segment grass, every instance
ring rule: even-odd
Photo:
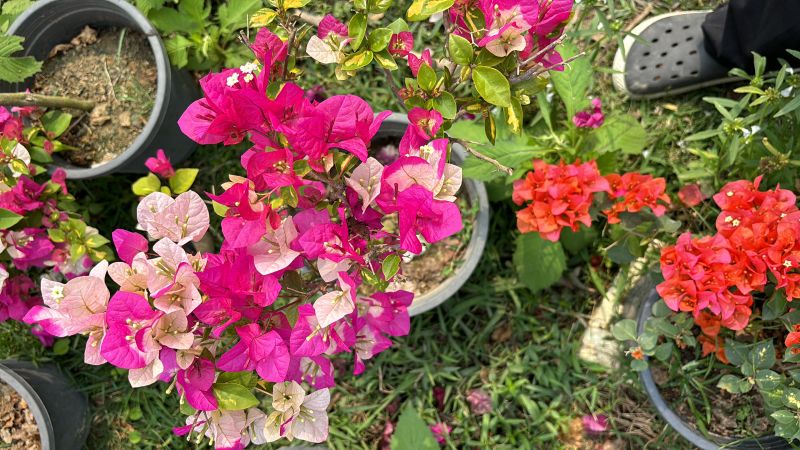
[[[444,306],[413,319],[411,335],[397,340],[395,346],[369,362],[367,371],[359,377],[349,376],[350,362],[341,361],[331,412],[331,449],[378,449],[386,421],[396,421],[403,404],[411,402],[429,424],[444,421],[454,427],[444,448],[548,449],[651,448],[690,448],[655,415],[632,374],[612,371],[577,358],[580,340],[592,308],[600,297],[596,290],[582,290],[566,283],[550,291],[533,294],[519,282],[511,261],[515,235],[514,212],[508,201],[493,203],[490,238],[483,259],[469,282]],[[687,135],[715,125],[716,117],[701,99],[705,95],[725,96],[725,87],[656,101],[628,101],[611,89],[609,64],[623,31],[646,6],[654,13],[710,7],[706,1],[584,1],[571,33],[593,59],[597,71],[594,91],[603,99],[605,108],[630,111],[642,120],[650,134],[648,156],[631,160],[631,168],[668,175],[691,156],[681,140]],[[175,397],[163,395],[164,385],[132,391],[123,372],[107,366],[90,368],[82,363],[83,338],[70,338],[70,351],[61,356],[43,348],[18,325],[0,323],[0,359],[15,357],[58,365],[90,396],[95,420],[87,447],[93,449],[130,449],[193,448],[188,442],[171,434],[171,427],[181,424]],[[86,200],[95,225],[107,236],[114,228],[134,226],[135,199],[127,187],[133,179],[124,176],[114,179],[72,183],[77,198]],[[307,85],[324,84],[330,93],[355,93],[363,96],[377,109],[398,107],[379,74],[366,74],[345,82],[335,81],[331,70],[324,69],[306,73]],[[242,149],[201,147],[185,166],[201,168],[195,190],[213,192],[231,173],[242,174],[238,159]],[[580,430],[580,416],[595,413],[608,415],[612,429],[599,440],[587,439]],[[468,390],[482,388],[492,397],[493,412],[479,417],[471,413],[466,397]],[[414,27],[417,38],[438,40],[436,25],[425,24]],[[600,272],[601,282],[608,286],[614,272]],[[438,405],[433,390],[444,390],[444,401]],[[575,271],[591,286],[587,273],[578,266]]]

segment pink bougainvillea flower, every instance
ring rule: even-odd
[[[459,208],[454,203],[434,200],[432,193],[421,186],[415,185],[397,194],[397,204],[399,216],[400,248],[418,255],[422,250],[422,246],[417,236],[417,232],[421,233],[428,243],[434,243],[458,232],[463,228],[463,224]]]
[[[268,225],[268,229],[258,242],[248,247],[248,251],[253,257],[254,264],[259,273],[263,275],[269,275],[282,270],[289,266],[301,253],[291,248],[291,244],[298,236],[292,217],[288,217],[275,229]]]
[[[410,149],[418,148],[433,140],[443,123],[443,117],[437,110],[426,110],[422,108],[416,107],[409,111],[408,116],[410,124],[400,141],[399,148],[401,154],[407,154]]]
[[[147,366],[158,354],[160,347],[153,339],[151,331],[152,324],[163,314],[152,309],[147,299],[138,294],[120,291],[115,294],[108,303],[108,308],[106,312],[107,331],[101,347],[101,353],[104,358],[117,367],[128,369],[138,369]]]
[[[491,397],[489,395],[484,389],[473,389],[468,392],[466,398],[470,405],[472,413],[478,416],[484,415],[490,413],[493,409]]]
[[[604,124],[604,115],[602,111],[602,104],[600,98],[595,98],[591,101],[593,109],[589,111],[580,111],[575,114],[572,119],[573,123],[580,128],[598,128]]]
[[[432,54],[430,49],[425,49],[420,56],[414,55],[416,54],[410,52],[407,56],[408,63],[414,77],[417,77],[420,68],[422,64],[426,64],[430,67],[433,68]]]
[[[688,207],[694,207],[698,205],[708,198],[703,192],[699,184],[695,183],[692,183],[682,186],[678,193],[678,197],[683,204]]]
[[[52,173],[51,177],[51,181],[61,186],[61,191],[64,195],[68,194],[68,191],[66,183],[66,177],[67,177],[65,169],[59,167]]]
[[[190,190],[173,199],[165,194],[158,192],[151,193],[141,201],[137,209],[137,218],[139,225],[146,230],[152,240],[157,240],[165,237],[180,245],[193,241],[197,242],[204,236],[209,226],[209,215],[207,207],[200,196],[195,192]]]
[[[164,178],[170,178],[176,173],[163,149],[158,149],[156,156],[148,158],[145,163],[146,167],[152,172]]]
[[[430,427],[431,432],[433,433],[436,440],[439,444],[445,444],[447,440],[446,436],[449,435],[453,428],[447,424],[443,422],[439,422]]]
[[[338,95],[330,98],[317,105],[311,114],[298,120],[296,128],[288,137],[290,142],[295,150],[309,156],[313,160],[317,160],[326,155],[329,149],[338,148],[349,152],[362,161],[366,161],[368,145],[384,120],[392,113],[388,110],[375,115],[371,107],[361,98],[351,95]]]
[[[121,260],[130,265],[137,254],[148,251],[149,247],[147,239],[138,233],[128,231],[121,229],[117,229],[112,234],[112,240],[115,246],[117,254]]]
[[[19,177],[16,185],[10,190],[0,193],[0,208],[6,209],[18,214],[23,215],[27,212],[33,211],[42,207],[45,204],[39,199],[46,187],[37,183],[24,175]]]
[[[101,278],[90,276],[83,276],[71,280],[64,284],[51,281],[43,282],[42,288],[46,306],[36,306],[29,311],[23,320],[27,323],[40,325],[45,331],[54,336],[63,337],[88,332],[96,328],[104,328],[104,316],[109,300],[110,294]]]
[[[526,41],[523,33],[528,30],[519,27],[514,23],[509,23],[499,28],[491,30],[476,44],[481,47],[485,47],[492,54],[499,57],[504,57],[515,51],[521,51],[525,49],[526,45]]]
[[[44,229],[38,228],[25,228],[20,231],[10,231],[6,234],[5,238],[8,245],[6,251],[11,258],[14,266],[22,272],[34,267],[43,268],[49,259],[55,247]]]
[[[284,380],[289,368],[290,356],[286,343],[276,331],[263,332],[258,324],[252,323],[235,329],[240,339],[238,343],[219,358],[216,365],[219,369],[230,372],[247,371],[255,370],[263,380],[274,382],[279,382]]]
[[[361,200],[362,212],[365,212],[377,198],[380,193],[381,187],[381,181],[384,167],[379,161],[374,158],[370,157],[367,161],[358,166],[346,180],[347,185],[355,191]]]
[[[600,435],[604,433],[608,430],[608,419],[605,415],[601,414],[596,415],[592,414],[593,415],[584,415],[582,418],[582,423],[584,431],[589,435],[595,436]]]
[[[176,382],[176,386],[179,392],[185,396],[188,403],[195,409],[201,411],[214,411],[218,409],[218,403],[213,393],[212,387],[215,380],[214,363],[206,359],[197,359],[188,369],[178,371]]]
[[[348,37],[348,27],[333,16],[329,14],[323,18],[318,27],[317,36],[321,39],[326,39],[330,34],[334,34],[344,38]]]
[[[391,37],[388,48],[390,54],[403,58],[407,57],[414,46],[414,39],[413,34],[409,31],[402,31],[402,32],[393,34]]]
[[[250,46],[257,58],[262,64],[267,73],[268,79],[272,68],[279,63],[285,61],[288,55],[288,44],[266,27],[259,28],[254,43]]]
[[[315,314],[320,327],[327,327],[349,314],[355,309],[355,293],[358,287],[357,282],[345,272],[341,272],[338,276],[341,291],[332,291],[325,294],[318,298],[314,303]]]
[[[295,174],[293,168],[293,156],[291,151],[287,149],[280,149],[275,151],[263,152],[259,151],[247,152],[242,158],[242,166],[246,168],[248,179],[254,183],[255,190],[263,191],[298,184],[300,180]]]

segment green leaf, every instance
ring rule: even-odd
[[[438,450],[439,446],[428,426],[420,417],[409,402],[405,406],[392,436],[391,445],[391,450]]]
[[[748,359],[756,369],[766,369],[770,368],[775,364],[776,358],[775,347],[771,339],[756,343],[752,350],[750,352]]]
[[[621,265],[631,264],[636,258],[641,256],[641,246],[638,238],[632,235],[628,235],[627,237],[617,242],[607,249],[607,255],[610,260]]]
[[[172,37],[167,39],[164,41],[166,49],[172,65],[178,68],[184,68],[188,63],[189,50],[193,45],[193,43],[180,34],[177,34]]]
[[[58,228],[51,228],[49,229],[48,230],[48,235],[51,241],[53,242],[60,243],[65,241],[66,237],[65,232]]]
[[[348,71],[356,70],[366,66],[373,60],[373,52],[369,50],[362,50],[362,51],[351,56],[344,61],[342,65],[342,69]]]
[[[450,34],[449,37],[448,47],[451,60],[456,63],[465,66],[471,64],[474,54],[474,49],[471,43],[466,39],[460,36],[454,34]]]
[[[772,391],[779,385],[784,381],[783,376],[771,370],[759,370],[755,376],[755,380],[760,390]]]
[[[637,335],[636,330],[637,326],[636,321],[629,319],[624,319],[612,325],[611,332],[615,339],[622,341],[637,341]]]
[[[169,180],[169,186],[174,194],[180,194],[188,191],[191,187],[195,180],[199,170],[195,168],[182,168],[176,170],[174,175]]]
[[[457,105],[454,96],[450,93],[445,91],[440,94],[440,96],[433,99],[433,104],[434,108],[442,114],[443,118],[447,120],[451,120],[455,119],[457,112]]]
[[[68,353],[70,344],[69,339],[65,338],[62,339],[58,339],[54,344],[52,348],[53,354],[57,356],[64,355]]]
[[[551,286],[560,280],[566,268],[566,257],[560,243],[546,240],[540,237],[538,233],[521,234],[517,239],[516,249],[513,256],[513,261],[520,280],[533,292],[538,292]]]
[[[262,7],[262,0],[228,0],[220,5],[217,13],[222,30],[221,34],[226,34],[242,28],[246,27],[248,22],[247,18],[252,15]]]
[[[191,33],[200,32],[203,24],[188,14],[183,14],[172,8],[168,7],[164,7],[153,11],[149,15],[149,19],[159,30],[162,34],[177,33]]]
[[[0,230],[8,229],[15,225],[23,219],[23,216],[22,216],[4,208],[0,208]]]
[[[409,27],[406,21],[401,18],[396,19],[396,20],[389,24],[387,28],[391,29],[395,35],[404,31],[409,31]]]
[[[132,188],[133,193],[141,197],[147,196],[151,193],[155,192],[160,191],[161,187],[161,182],[158,177],[154,174],[151,173],[146,176],[138,179],[137,181],[133,183]]]
[[[387,48],[390,41],[393,33],[391,29],[387,28],[379,28],[369,33],[368,44],[370,49],[374,52],[378,52],[382,51]]]
[[[740,343],[734,340],[726,340],[725,347],[725,354],[730,363],[735,366],[741,366],[746,360],[749,350],[748,345]]]
[[[511,107],[511,96],[510,85],[507,78],[500,72],[494,68],[482,66],[478,66],[473,71],[472,77],[477,91],[484,100],[491,104],[503,107]]]
[[[770,415],[777,423],[784,424],[788,424],[797,420],[797,418],[794,414],[787,410],[779,410],[774,412]]]
[[[796,388],[791,387],[784,390],[783,399],[782,399],[785,406],[795,410],[800,410],[800,391]]]
[[[250,18],[250,26],[256,28],[265,27],[272,23],[277,16],[278,16],[277,12],[269,8],[261,8],[254,13]]]
[[[439,12],[442,12],[452,7],[456,0],[415,0],[408,8],[407,13],[407,18],[411,21],[419,21],[427,19],[432,15]]]
[[[588,106],[589,102],[587,96],[592,83],[592,79],[594,72],[589,57],[582,57],[575,60],[565,67],[562,72],[554,71],[550,72],[551,80],[555,90],[563,102],[567,110],[567,118],[573,117],[576,112]],[[558,47],[559,52],[565,60],[578,54],[578,48],[574,44],[567,42]]]
[[[394,0],[369,0],[367,10],[372,14],[378,14],[386,12],[392,5]]]
[[[365,37],[367,26],[367,16],[363,13],[358,13],[351,18],[348,25],[348,32],[351,39],[350,45],[353,50],[358,50]]]
[[[244,386],[248,388],[253,388],[257,384],[258,380],[256,376],[252,372],[246,371],[242,371],[240,372],[222,372],[218,377],[216,381],[218,383],[229,383],[238,384]]]
[[[382,266],[382,270],[385,280],[388,281],[392,279],[396,275],[399,270],[401,259],[397,254],[391,254],[383,261]]]
[[[673,344],[670,342],[666,342],[657,346],[654,352],[654,357],[660,361],[665,362],[668,360],[672,353],[673,348]]]
[[[213,392],[218,402],[220,409],[229,411],[238,410],[244,410],[258,405],[258,400],[250,389],[240,384],[232,383],[215,383],[213,386]]]
[[[420,88],[421,89],[427,92],[429,92],[433,90],[436,84],[437,78],[435,71],[428,64],[424,63],[419,67],[417,80]]]
[[[773,295],[764,305],[762,309],[762,319],[766,321],[772,321],[783,315],[787,310],[787,302],[785,294],[783,291],[776,291]]]
[[[633,359],[631,362],[631,368],[635,371],[640,372],[645,370],[649,367],[647,362],[643,360]]]
[[[0,12],[5,15],[15,16],[20,14],[33,5],[33,1],[29,0],[6,0],[2,5],[2,9],[0,9]]]
[[[708,130],[703,131],[687,136],[684,140],[688,142],[693,141],[705,140],[714,137],[718,136],[722,134],[722,130],[716,129]]]
[[[93,234],[87,238],[85,242],[88,247],[94,249],[101,247],[106,244],[110,242],[108,239],[99,234]]]
[[[773,117],[777,118],[790,113],[797,109],[800,105],[800,95],[797,95],[789,102],[780,109]]]
[[[512,98],[510,107],[504,110],[506,117],[506,122],[510,131],[515,134],[521,133],[523,124],[523,111],[522,106],[518,98]]]
[[[373,54],[374,58],[382,68],[390,70],[397,70],[398,66],[393,57],[387,50],[383,50],[383,51]]]
[[[20,82],[40,71],[42,63],[30,56],[22,57],[12,57],[11,55],[23,49],[24,38],[17,36],[10,36],[0,35],[0,80],[11,82]]]
[[[567,227],[563,229],[559,241],[567,252],[574,255],[579,253],[594,243],[598,236],[598,233],[596,229],[587,227],[582,227],[576,232]]]
[[[294,186],[284,186],[280,188],[280,197],[286,205],[296,208],[299,201],[299,197],[297,191]]]
[[[595,150],[600,153],[621,151],[626,154],[632,154],[636,155],[641,154],[647,143],[647,132],[636,119],[629,115],[610,116],[601,127],[593,131],[593,134],[597,140]]]
[[[726,391],[732,394],[739,394],[748,392],[752,389],[753,385],[746,379],[741,378],[730,374],[722,376],[717,384],[717,387]]]
[[[53,138],[57,138],[67,130],[73,117],[69,114],[58,110],[50,110],[41,117],[42,123],[46,131],[53,134]]]

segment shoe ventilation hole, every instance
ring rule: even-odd
[[[655,81],[659,81],[661,78],[661,76],[656,76],[652,79]]]
[[[670,76],[670,79],[677,79],[679,76],[676,74],[674,74]]]
[[[672,43],[671,46],[672,47],[674,48],[678,46],[679,45],[676,41],[675,43]]]
[[[665,31],[667,34],[672,33],[672,29],[668,29]]]
[[[645,53],[644,51],[643,56],[648,57],[646,56],[650,56],[650,52],[648,51],[646,52]]]
[[[690,72],[690,75],[695,76],[696,76],[700,73],[696,70],[694,70]]]
[[[690,27],[690,25],[685,25],[681,28],[684,30],[688,30]]]
[[[694,40],[694,37],[692,36],[690,36],[685,39],[687,40],[685,41],[690,42]]]
[[[660,56],[662,57],[666,57],[667,56],[667,52],[662,52]]]
[[[646,70],[647,68],[647,66],[641,66],[638,68],[642,71]]]
[[[663,66],[663,64],[659,63],[660,64],[656,64],[655,67],[657,69],[661,69]]]
[[[654,38],[652,41],[652,43],[656,43],[660,40],[658,38]]]
[[[692,50],[688,53],[691,55],[694,55],[698,53],[697,50]]]
[[[680,66],[683,65],[683,61],[678,61],[677,60],[676,65]]]

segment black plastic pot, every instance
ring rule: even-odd
[[[184,136],[177,126],[177,121],[189,104],[200,96],[198,84],[188,72],[175,70],[171,67],[166,50],[157,30],[134,6],[123,0],[40,0],[18,17],[9,28],[8,33],[25,37],[23,54],[33,56],[43,61],[55,45],[66,42],[75,36],[87,25],[98,28],[122,27],[140,32],[148,37],[157,68],[157,86],[155,102],[150,117],[141,133],[125,151],[113,160],[91,168],[84,168],[73,165],[61,158],[56,158],[55,165],[64,168],[71,179],[81,179],[97,177],[114,173],[146,173],[144,163],[147,158],[154,155],[157,149],[163,148],[174,164],[179,163],[188,157],[196,147],[195,143]],[[24,83],[0,83],[0,92],[20,92],[31,86],[31,79]]]
[[[82,449],[88,435],[90,420],[88,403],[86,397],[70,385],[66,378],[53,366],[36,367],[31,363],[16,361],[1,361],[0,366],[0,381],[12,387],[28,405],[36,421],[43,450],[78,450]]]
[[[649,399],[661,417],[677,432],[692,444],[703,450],[729,449],[750,450],[778,450],[795,448],[784,439],[777,436],[765,436],[757,438],[740,439],[718,436],[705,436],[701,434],[692,426],[688,424],[672,410],[668,403],[664,400],[649,368],[640,373],[640,378]],[[652,313],[652,306],[661,298],[654,288],[649,293],[640,306],[637,323],[637,333],[642,333],[645,323]]]
[[[465,252],[463,263],[456,269],[454,274],[437,287],[423,295],[415,296],[414,300],[408,311],[411,316],[417,315],[439,306],[451,297],[465,284],[476,268],[482,256],[488,236],[490,211],[486,189],[482,182],[472,179],[463,179],[462,191],[468,196],[470,203],[479,207],[468,246]],[[395,137],[399,140],[405,132],[409,124],[408,117],[404,114],[394,113],[384,121],[375,139],[390,137]],[[451,159],[454,164],[462,164],[467,155],[462,147],[456,144],[452,146]]]

